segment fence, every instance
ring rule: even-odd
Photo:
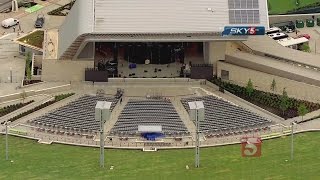
[[[157,149],[165,149],[188,148],[192,148],[195,146],[195,142],[189,135],[186,142],[184,137],[180,138],[167,138],[157,142],[147,141],[138,141],[137,139],[138,137],[125,138],[112,136],[107,136],[105,142],[105,148],[126,149],[141,149],[145,147],[157,147]],[[99,147],[101,143],[98,141],[98,137],[85,136],[85,135],[77,137],[66,135],[56,135],[34,132],[29,132],[21,134],[18,130],[14,131],[9,131],[10,135],[32,139],[38,140],[38,142],[47,144],[56,143],[74,145],[80,146]],[[200,146],[203,147],[221,146],[223,145],[236,144],[240,143],[240,139],[245,136],[246,137],[260,137],[263,139],[271,139],[291,134],[291,127],[288,127],[280,125],[275,125],[269,130],[249,133],[243,134],[236,136],[224,136],[220,137],[204,138],[204,141],[200,141]],[[294,127],[294,131],[296,134],[305,130],[300,129],[298,124]],[[5,134],[4,128],[1,133]]]

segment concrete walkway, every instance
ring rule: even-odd
[[[54,99],[54,97],[49,95],[43,95],[34,102],[23,107],[4,116],[0,117],[0,123],[4,122],[20,114],[28,111],[34,108],[35,107],[40,105],[44,103]],[[27,102],[26,100],[25,102]]]
[[[188,113],[183,106],[181,102],[180,103],[181,98],[177,97],[179,98],[174,98],[174,100],[172,102],[175,108],[181,119],[184,123],[189,132],[191,132],[191,135],[194,137],[196,130],[195,124],[194,124],[190,118]]]
[[[108,135],[113,127],[117,121],[120,114],[124,108],[125,106],[128,102],[128,98],[124,97],[122,97],[122,103],[118,102],[113,111],[111,115],[110,120],[105,123],[105,129],[104,129],[107,135]]]

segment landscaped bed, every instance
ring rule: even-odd
[[[20,114],[9,119],[8,121],[12,121],[10,122],[16,121],[16,120],[28,115],[32,113],[48,106],[62,100],[75,94],[76,93],[69,93],[67,94],[63,94],[55,96],[55,99],[47,102],[38,106],[34,107],[34,108]]]
[[[23,107],[29,104],[34,102],[34,100],[30,100],[32,101],[29,101],[25,103],[20,103],[7,106],[6,106],[2,108],[0,108],[0,117],[5,116],[5,115],[10,113]]]
[[[17,41],[27,44],[31,46],[32,46],[42,49],[43,47],[44,35],[44,31],[40,30],[36,30],[38,31],[35,31],[26,36],[19,39]]]
[[[299,115],[302,109],[305,113],[314,111],[320,109],[320,104],[315,103],[302,100],[298,100],[293,98],[287,97],[284,88],[284,95],[275,94],[252,89],[250,94],[247,88],[248,87],[244,87],[233,84],[227,82],[223,82],[219,79],[215,78],[211,81],[220,87],[220,90],[224,90],[224,89],[233,94],[272,113],[277,115],[285,119],[291,118],[299,116]]]
[[[69,2],[71,3],[65,4],[65,5],[53,10],[49,12],[48,11],[48,15],[59,16],[64,16],[68,15],[68,14],[75,2],[75,0],[73,1]]]

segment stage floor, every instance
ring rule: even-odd
[[[141,77],[151,78],[155,77],[160,78],[176,77],[180,77],[180,72],[183,65],[182,63],[161,64],[138,64],[137,63],[136,68],[132,69],[129,68],[129,64],[127,61],[123,60],[119,60],[118,67],[118,72],[121,76],[122,77],[136,77],[143,78]],[[204,64],[204,62],[203,58],[198,57],[196,58],[192,58],[191,62],[195,64]],[[189,63],[189,60],[185,62]],[[155,69],[157,69],[156,73]],[[133,74],[135,74],[136,75],[131,75]]]

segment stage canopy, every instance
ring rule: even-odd
[[[138,132],[143,133],[161,133],[162,131],[162,126],[160,125],[161,126],[147,125],[138,125]]]

